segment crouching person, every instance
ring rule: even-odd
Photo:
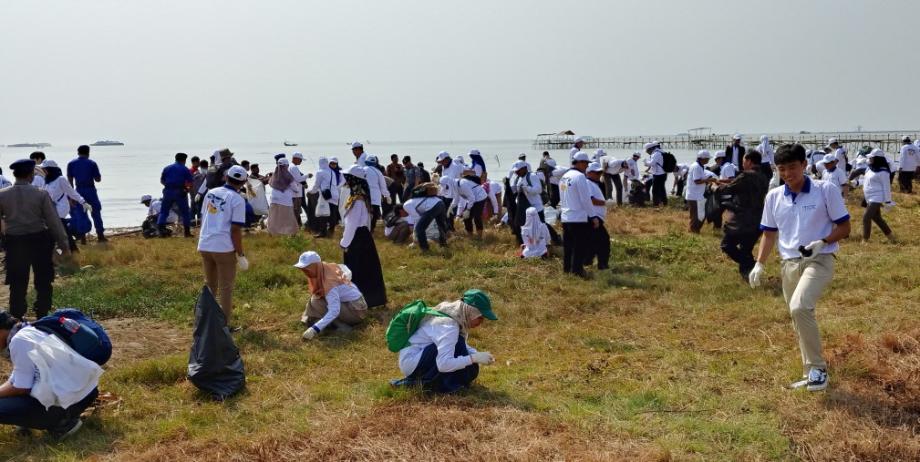
[[[407,341],[408,345],[399,350],[399,367],[405,378],[391,383],[395,386],[413,386],[420,385],[426,390],[442,393],[452,393],[467,387],[475,380],[479,372],[479,365],[493,364],[494,358],[489,352],[479,352],[467,344],[469,330],[480,326],[484,319],[498,320],[492,311],[489,297],[483,292],[477,289],[471,289],[464,293],[461,300],[441,303],[432,309],[423,307],[420,313],[424,315]],[[388,344],[390,334],[388,328]],[[406,309],[412,309],[411,305]]]
[[[9,348],[12,370],[9,380],[0,387],[0,424],[15,425],[26,431],[30,429],[46,430],[55,438],[63,438],[75,433],[82,425],[80,414],[93,403],[98,395],[97,385],[103,370],[98,365],[77,353],[52,334],[44,332],[13,317],[3,310],[0,314],[0,345]]]
[[[298,268],[307,276],[311,297],[302,316],[301,321],[308,326],[301,338],[306,341],[312,339],[330,325],[341,332],[347,332],[363,321],[366,316],[368,308],[366,301],[357,287],[351,283],[351,272],[343,265],[322,262],[319,255],[313,251],[307,251],[302,254],[294,266]]]

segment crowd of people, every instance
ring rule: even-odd
[[[320,157],[315,174],[305,173],[302,153],[278,154],[269,174],[262,174],[258,164],[237,160],[229,148],[216,151],[206,160],[180,153],[161,171],[162,196],[140,198],[148,210],[143,229],[145,237],[169,237],[181,221],[184,236],[193,238],[196,225],[205,283],[218,300],[230,331],[241,329],[233,320],[233,293],[237,273],[250,267],[244,249],[244,230],[263,229],[273,237],[308,232],[317,239],[334,238],[341,223],[342,264],[324,261],[316,251],[305,251],[293,266],[305,274],[310,296],[302,316],[304,341],[310,341],[330,330],[349,331],[365,319],[369,308],[385,306],[388,300],[376,238],[430,252],[430,239],[446,247],[462,226],[469,239],[483,239],[487,223],[513,234],[519,258],[552,258],[554,248],[561,248],[562,272],[587,278],[587,268],[610,269],[609,208],[625,204],[667,206],[667,175],[673,175],[672,193],[684,199],[691,233],[700,233],[707,221],[724,233],[720,249],[737,264],[740,276],[754,288],[761,284],[774,246],[781,257],[782,289],[800,345],[804,376],[791,387],[822,391],[827,385],[827,368],[815,315],[817,301],[833,277],[834,255],[851,230],[846,198],[856,186],[864,189],[863,240],[869,240],[874,222],[890,241],[896,239],[881,213],[894,204],[890,196],[896,165],[901,192],[911,193],[920,158],[920,146],[905,136],[897,165],[880,149],[862,148],[851,160],[845,147],[832,138],[823,149],[809,151],[797,143],[775,147],[765,135],[757,147],[746,147],[738,134],[731,144],[714,154],[702,149],[691,164],[681,164],[657,142],[648,143],[627,159],[618,159],[601,150],[586,152],[586,139],[576,139],[567,159],[560,163],[546,151],[534,169],[522,153],[507,172],[489,172],[479,150],[456,156],[441,150],[431,172],[408,156],[393,155],[385,166],[359,142],[351,143],[351,157],[341,166],[338,157]],[[18,414],[35,406],[25,398],[34,382],[26,379],[36,366],[26,351],[43,340],[25,324],[27,287],[31,270],[36,291],[35,316],[42,319],[51,309],[55,246],[66,258],[88,234],[91,220],[99,242],[106,242],[95,184],[102,180],[98,165],[89,158],[89,146],[80,146],[64,172],[40,151],[11,165],[15,184],[0,176],[0,201],[7,282],[10,286],[10,312],[0,313],[0,336],[13,351],[14,377],[0,388],[0,421],[66,434],[74,430],[74,419],[97,389],[56,413],[29,420]],[[420,385],[433,391],[452,392],[467,386],[478,376],[478,367],[495,361],[491,353],[479,352],[467,343],[467,333],[485,320],[497,320],[488,295],[473,288],[457,299],[430,308],[419,303],[405,307],[407,324],[388,328],[388,345],[399,354],[398,365],[404,378],[393,382],[394,386]]]

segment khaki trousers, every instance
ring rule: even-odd
[[[340,312],[336,320],[340,321],[350,326],[354,326],[361,323],[367,315],[368,307],[363,295],[358,299],[353,301],[340,303]],[[328,312],[326,298],[320,298],[313,295],[307,305],[300,322],[306,323],[308,318],[313,318],[320,319]]]
[[[223,253],[201,251],[206,284],[217,299],[224,313],[226,319],[227,325],[230,325],[232,310],[232,295],[234,287],[237,267],[237,259],[234,251]]]
[[[803,366],[803,371],[806,375],[811,367],[825,369],[827,366],[822,354],[821,340],[815,312],[817,302],[824,290],[832,280],[834,267],[834,256],[830,254],[821,254],[811,260],[807,260],[800,258],[783,260],[781,269],[783,293],[786,302],[789,308],[794,328],[798,338]]]

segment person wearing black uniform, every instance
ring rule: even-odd
[[[25,159],[14,162],[10,167],[15,177],[15,185],[0,190],[0,217],[3,221],[6,278],[6,282],[10,287],[10,313],[19,320],[27,313],[26,296],[31,268],[34,274],[34,286],[37,294],[34,309],[37,318],[45,317],[52,305],[52,283],[55,275],[52,258],[56,241],[64,256],[70,256],[70,250],[66,232],[49,195],[31,185],[34,175],[35,161]]]
[[[724,226],[724,236],[720,246],[723,253],[737,263],[740,275],[746,282],[756,262],[752,252],[761,235],[760,222],[764,207],[764,201],[769,188],[769,181],[761,172],[762,155],[756,150],[749,150],[743,157],[743,172],[732,179],[730,183],[719,186],[715,192],[718,196],[731,195],[731,201],[725,204],[728,214]]]

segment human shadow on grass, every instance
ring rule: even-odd
[[[830,389],[823,401],[825,406],[830,409],[840,409],[856,417],[869,419],[879,426],[895,429],[909,430],[915,435],[920,429],[920,403],[914,402],[886,402],[872,396],[839,389]]]
[[[460,404],[467,407],[476,408],[501,407],[511,407],[524,411],[533,411],[537,407],[532,403],[521,399],[506,392],[494,390],[474,382],[470,387],[448,394],[434,392],[425,390],[421,385],[402,387],[394,387],[388,384],[381,384],[378,388],[376,395],[380,398],[387,398],[399,401],[432,404]]]

